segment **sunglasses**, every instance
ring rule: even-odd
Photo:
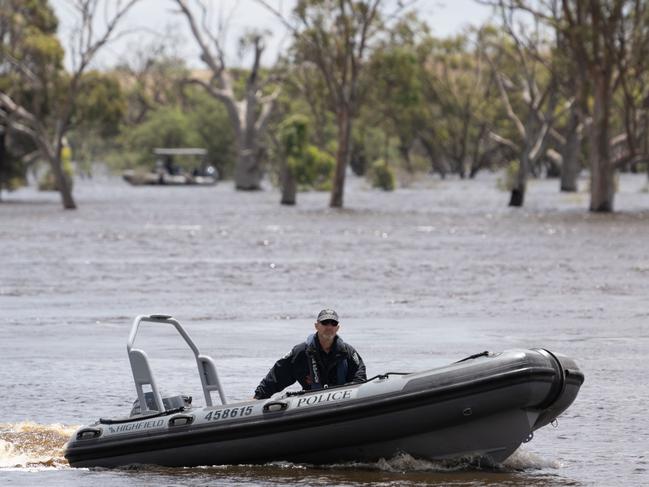
[[[338,326],[338,322],[337,322],[334,320],[325,320],[319,323],[322,325],[327,326]]]

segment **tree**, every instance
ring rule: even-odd
[[[36,0],[27,4],[18,0],[8,0],[2,4],[1,16],[8,27],[3,30],[2,66],[7,76],[0,91],[0,117],[11,129],[31,137],[44,159],[50,164],[65,209],[77,208],[71,192],[71,182],[65,177],[61,157],[64,138],[69,129],[81,87],[83,75],[98,51],[113,38],[120,21],[138,0],[118,1],[106,21],[106,28],[97,36],[95,22],[99,5],[99,0],[74,0],[73,5],[79,17],[79,23],[73,37],[72,54],[73,68],[68,74],[62,68],[63,50],[55,36],[57,21],[51,8],[45,0]]]
[[[589,113],[592,118],[588,138],[591,175],[591,195],[590,210],[598,212],[613,212],[614,188],[613,168],[611,158],[609,140],[610,134],[611,104],[614,88],[614,69],[619,56],[624,54],[619,50],[618,38],[622,21],[624,0],[607,1],[591,0],[588,4],[574,3],[562,0],[562,17],[559,26],[566,33],[567,43],[578,65],[578,78],[580,89],[584,90],[588,87],[592,88],[593,101],[592,110],[586,105],[581,107],[585,114]]]
[[[560,167],[560,191],[565,192],[577,192],[577,179],[582,167],[582,146],[584,123],[581,116],[581,106],[585,105],[584,98],[585,94],[577,80],[577,65],[572,58],[566,44],[565,34],[558,29],[555,29],[555,48],[552,66],[554,76],[565,99],[570,101],[570,107],[568,113],[558,119],[566,118],[563,123],[559,122],[555,128],[551,129],[550,134],[554,142],[559,148],[558,152],[548,150],[548,154]],[[563,125],[560,129],[559,125]]]
[[[575,87],[575,98],[578,104],[579,116],[586,129],[587,150],[591,177],[591,189],[590,210],[596,212],[613,212],[615,191],[614,174],[617,165],[628,162],[628,154],[634,153],[634,134],[624,142],[630,149],[621,158],[615,156],[612,150],[612,142],[619,142],[618,137],[611,137],[614,128],[612,112],[616,91],[633,77],[640,76],[641,63],[637,53],[645,52],[649,39],[648,19],[649,6],[645,0],[548,0],[541,1],[520,0],[509,0],[506,4],[510,8],[527,11],[556,30],[558,36],[565,40],[565,46],[576,66]]]
[[[424,116],[418,124],[418,136],[432,159],[437,159],[434,168],[442,174],[448,168],[462,178],[468,176],[473,177],[481,168],[491,165],[494,159],[502,152],[501,146],[489,138],[490,132],[501,132],[503,128],[504,111],[496,93],[494,71],[489,69],[488,56],[493,56],[496,31],[492,28],[486,27],[475,31],[471,31],[443,39],[427,36],[418,47],[422,67],[422,91]]]
[[[19,66],[24,63],[27,74],[35,77],[40,64],[52,64],[60,66],[63,54],[62,48],[55,36],[58,23],[51,8],[44,2],[34,2],[24,7],[15,2],[2,2],[0,6],[0,94],[12,93],[16,99],[23,99],[37,109],[44,110],[47,106],[47,102],[22,81]],[[2,163],[0,169],[1,186],[7,189],[13,189],[17,179],[24,179],[25,167],[23,159],[28,158],[31,162],[38,154],[37,147],[30,137],[26,136],[18,120],[10,114],[4,106],[0,104],[0,125],[2,129]]]
[[[296,198],[297,184],[295,171],[296,167],[305,156],[308,140],[308,120],[305,116],[295,115],[285,120],[279,127],[279,139],[281,143],[280,179],[280,183],[282,195],[281,200],[281,204],[286,205],[296,205]]]
[[[235,170],[235,185],[238,190],[257,190],[261,188],[262,169],[261,165],[262,161],[261,140],[266,131],[269,119],[274,107],[275,100],[279,93],[277,89],[270,94],[264,94],[260,60],[265,49],[264,36],[261,32],[252,32],[241,41],[243,47],[253,49],[253,64],[246,78],[244,93],[241,99],[236,96],[233,73],[227,68],[221,42],[205,28],[201,29],[187,0],[175,0],[190,27],[192,33],[201,51],[201,58],[211,71],[212,77],[208,82],[194,77],[190,81],[201,86],[209,93],[225,105],[235,134],[238,155]],[[207,11],[206,7],[200,4],[205,22]]]
[[[79,92],[71,118],[68,138],[70,146],[74,151],[77,172],[90,177],[92,173],[92,163],[103,157],[119,133],[121,124],[127,113],[127,100],[119,82],[114,73],[108,73],[92,70],[82,76],[79,86]]]
[[[403,46],[387,43],[379,48],[372,54],[367,71],[368,76],[364,84],[371,100],[368,117],[374,126],[382,126],[385,130],[387,139],[389,134],[396,134],[399,141],[398,149],[407,171],[412,173],[413,169],[410,154],[413,145],[416,140],[422,123],[422,116],[421,77],[419,73],[420,68],[416,53],[411,46]],[[383,158],[387,161],[388,155],[384,153]]]
[[[293,51],[296,64],[313,65],[318,69],[325,83],[329,109],[335,113],[337,126],[337,139],[336,166],[330,200],[330,207],[343,207],[345,176],[351,153],[353,119],[357,116],[361,100],[359,89],[359,78],[368,53],[370,40],[380,32],[381,23],[379,10],[383,0],[299,0],[293,12],[292,22],[286,19],[264,0],[257,1],[277,15],[291,31],[294,37]]]
[[[525,27],[520,27],[519,32],[515,31],[513,9],[509,9],[501,2],[502,21],[509,38],[513,44],[512,49],[507,49],[507,43],[500,44],[504,55],[512,55],[518,71],[517,77],[506,79],[502,72],[496,72],[497,85],[508,116],[516,129],[518,141],[512,141],[493,133],[494,138],[515,150],[518,156],[518,166],[511,190],[509,206],[518,207],[523,206],[529,172],[545,154],[550,140],[550,132],[555,122],[557,108],[559,101],[559,92],[553,69],[547,70],[546,65],[550,63],[551,52],[546,46],[546,41],[537,26],[532,35],[528,35]],[[510,91],[520,91],[522,103],[518,104],[522,108],[517,115],[511,101]],[[497,69],[492,61],[493,69]]]
[[[285,85],[284,92],[297,98],[291,98],[292,103],[303,99],[305,103],[310,117],[313,121],[310,125],[314,134],[315,142],[320,150],[326,150],[329,140],[331,140],[330,133],[333,126],[331,113],[328,109],[327,99],[325,95],[326,91],[326,87],[323,79],[316,67],[312,65],[304,63],[299,65],[291,65],[287,67],[288,75],[285,80]],[[294,108],[299,111],[299,108]]]
[[[168,105],[180,103],[182,98],[182,88],[184,80],[190,75],[184,60],[174,53],[171,43],[179,41],[173,37],[173,32],[166,32],[164,41],[155,42],[136,48],[134,54],[116,67],[114,71],[122,86],[127,98],[128,108],[125,119],[126,124],[131,125],[139,124],[145,120],[149,112]]]

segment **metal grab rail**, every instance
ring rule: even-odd
[[[194,354],[207,406],[213,406],[211,392],[217,389],[222,404],[227,404],[226,398],[219,380],[215,364],[211,357],[201,354],[198,348],[179,322],[169,315],[141,315],[136,317],[131,328],[127,345],[127,350],[142,414],[155,410],[148,408],[144,394],[143,386],[147,384],[151,387],[157,411],[165,411],[163,401],[152,373],[146,353],[140,349],[133,348],[139,327],[142,322],[163,323],[170,324],[175,327]]]

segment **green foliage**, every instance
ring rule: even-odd
[[[75,111],[74,121],[87,127],[91,124],[101,136],[108,137],[117,135],[120,123],[123,119],[127,110],[126,100],[119,83],[115,77],[95,71],[90,71],[82,76]]]
[[[78,169],[84,174],[92,174],[92,166],[95,161],[104,159],[106,155],[113,147],[115,139],[119,133],[128,109],[127,99],[115,74],[90,71],[82,76],[71,122],[71,129],[69,135],[70,144],[74,150],[74,158]]]
[[[206,93],[201,88],[189,93],[186,103],[185,115],[189,122],[189,128],[194,134],[196,138],[196,144],[200,147],[207,149],[208,153],[207,158],[210,164],[214,165],[222,177],[229,177],[233,172],[237,155],[235,137],[227,112],[223,104]]]
[[[139,166],[150,168],[154,161],[152,154],[154,147],[200,147],[208,150],[207,161],[218,169],[221,175],[228,175],[232,170],[236,155],[234,137],[226,112],[222,104],[200,90],[189,93],[184,107],[176,105],[164,106],[149,112],[143,122],[134,126],[124,125],[117,140],[118,150],[108,156],[108,163],[115,169],[133,168]],[[188,161],[184,162],[188,167],[196,161]],[[183,161],[179,159],[179,165],[183,165]]]
[[[375,188],[383,189],[385,191],[394,191],[396,179],[393,169],[388,165],[386,161],[382,159],[379,159],[373,162],[369,174],[372,186]]]
[[[151,166],[153,149],[157,147],[195,147],[201,145],[201,137],[192,129],[189,117],[178,107],[162,107],[150,113],[144,122],[134,127],[124,127],[123,132],[120,137],[121,144],[126,150],[128,155],[120,162],[116,166],[121,169],[136,166]]]
[[[285,159],[289,169],[293,174],[299,189],[304,190],[308,189],[327,190],[331,189],[331,181],[335,165],[335,158],[313,145],[308,145],[309,123],[308,117],[297,114],[285,120],[279,127],[279,136],[282,148],[282,154]]]
[[[371,168],[371,162],[378,159],[391,160],[399,160],[399,155],[397,149],[398,141],[398,137],[392,136],[390,128],[384,126],[383,128],[372,123],[368,123],[367,120],[372,118],[372,114],[364,111],[361,117],[361,122],[355,126],[352,135],[352,148],[350,165],[352,166],[352,170],[358,175],[365,175]]]
[[[334,172],[336,162],[334,157],[312,145],[306,147],[303,159],[297,165],[292,168],[294,172],[299,189],[308,189],[312,188],[321,191],[326,191],[331,189],[333,172]]]
[[[69,187],[72,188],[73,184],[74,169],[72,163],[72,154],[71,149],[66,143],[61,150],[61,163],[64,176],[67,179]],[[41,191],[58,191],[58,186],[54,174],[50,168],[49,168],[42,176],[38,183],[38,189]]]
[[[26,185],[26,167],[20,159],[15,157],[12,152],[6,144],[6,135],[4,127],[0,126],[0,191],[4,190],[13,191]]]
[[[283,151],[286,157],[301,158],[304,154],[308,140],[308,133],[309,121],[307,117],[300,114],[296,114],[285,120],[279,127],[279,135]]]
[[[13,7],[10,9],[18,13],[18,19],[15,20],[16,23],[25,23],[34,27],[43,32],[50,34],[55,34],[58,28],[58,20],[55,15],[54,10],[49,4],[49,0],[4,0]]]
[[[13,101],[31,111],[39,122],[49,129],[49,116],[61,98],[60,79],[65,76],[62,66],[64,51],[56,35],[58,21],[47,0],[2,0],[0,4],[0,55],[3,59],[4,68],[0,73],[0,91],[11,97]],[[12,131],[12,136],[8,140],[3,165],[3,186],[16,187],[25,181],[24,175],[26,168],[22,158],[37,149],[33,140],[23,134]]]
[[[61,68],[64,55],[64,51],[58,39],[49,34],[44,33],[31,26],[26,30],[26,36],[22,46],[24,50],[23,52],[24,56],[30,59],[31,63],[40,68],[47,66],[52,66],[56,68]]]
[[[372,95],[372,102],[368,105],[378,118],[377,123],[386,132],[386,136],[394,135],[399,139],[400,144],[409,146],[416,137],[417,131],[421,125],[423,117],[422,106],[421,68],[414,49],[410,46],[388,46],[374,52],[368,73],[370,86],[368,90]],[[381,157],[393,159],[386,154]]]

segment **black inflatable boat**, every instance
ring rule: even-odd
[[[102,419],[75,432],[66,446],[65,457],[73,467],[110,467],[134,464],[154,464],[168,466],[188,466],[269,462],[281,460],[310,463],[333,463],[343,461],[372,461],[402,453],[429,459],[470,458],[493,464],[503,461],[523,443],[531,439],[535,430],[555,420],[574,400],[585,378],[572,359],[543,349],[511,350],[498,353],[484,352],[444,367],[408,374],[388,373],[371,378],[364,383],[306,392],[280,393],[267,400],[227,403],[211,358],[201,354],[180,323],[168,316],[152,315],[135,318],[127,347],[139,399],[129,417],[121,419]],[[194,352],[205,397],[205,406],[195,408],[187,396],[162,398],[151,372],[146,354],[133,346],[141,322],[167,323],[174,326]],[[221,405],[213,405],[211,395],[219,392]]]

